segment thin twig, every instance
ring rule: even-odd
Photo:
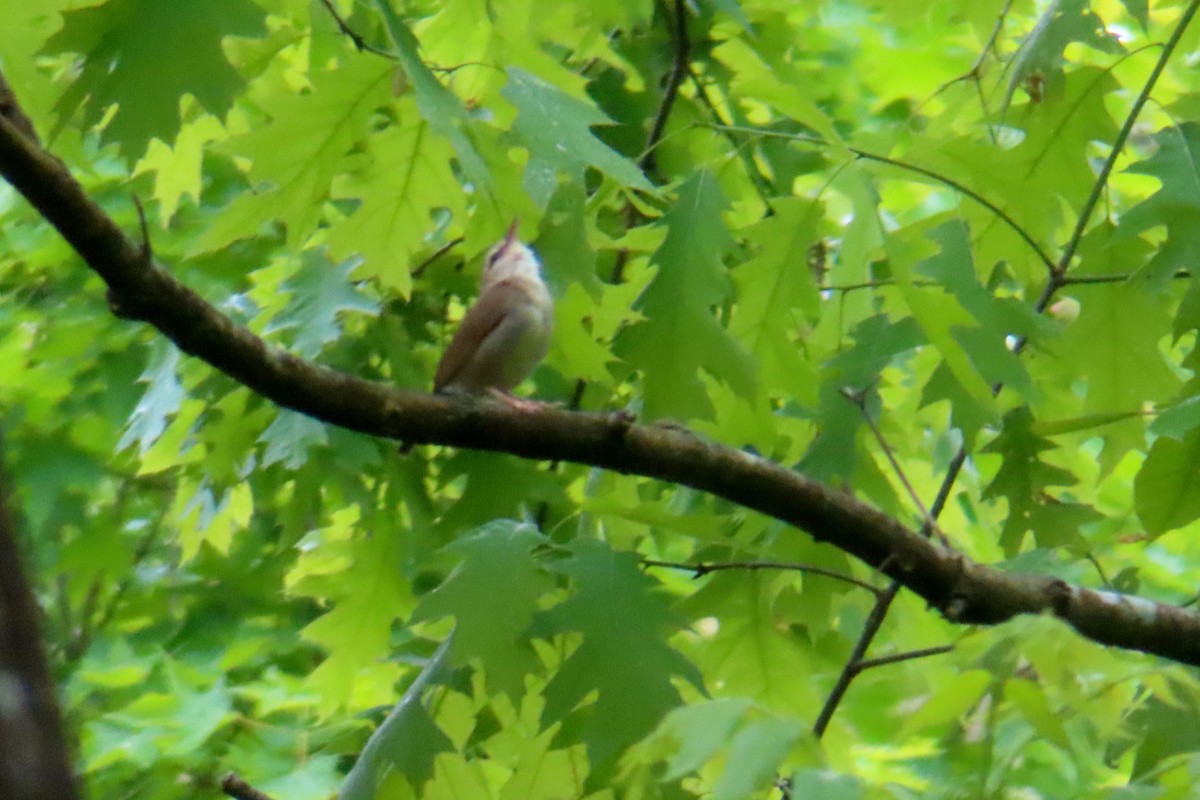
[[[688,70],[688,60],[690,53],[690,42],[686,26],[686,8],[684,0],[676,0],[672,38],[675,46],[672,68],[640,157],[637,163],[644,173],[657,170],[657,147],[662,138],[668,118],[677,99],[683,76]],[[629,250],[623,247],[616,255],[609,282],[620,285],[624,278],[624,270],[629,258]],[[628,231],[644,218],[635,204],[627,200],[623,209],[623,228]]]
[[[646,172],[656,171],[657,161],[655,146],[661,139],[684,77],[689,72],[690,42],[687,30],[686,5],[685,0],[676,0],[674,7],[674,26],[673,35],[674,51],[672,67],[668,77],[666,86],[646,141],[643,154],[638,163],[639,167]]]
[[[1094,553],[1089,552],[1084,556],[1093,566],[1101,580],[1103,586],[1107,589],[1113,588],[1111,582],[1106,572]]]
[[[135,194],[131,196],[138,215],[141,233],[141,251],[144,260],[148,267],[153,261],[153,254],[147,219],[143,205],[138,196]]]
[[[1010,228],[1038,257],[1052,273],[1055,268],[1055,263],[1030,234],[1006,212],[985,197],[961,182],[930,169],[914,164],[847,145],[846,150],[860,159],[874,161],[925,176],[957,191],[990,211]],[[829,143],[820,137],[739,126],[725,126],[710,124],[706,127],[717,129],[723,128],[738,132],[758,135],[769,138],[780,138],[828,147]]]
[[[1079,286],[1084,287],[1096,285],[1104,285],[1125,282],[1136,276],[1137,273],[1118,273],[1120,274],[1066,277],[1060,282],[1060,288],[1068,286]],[[820,286],[821,291],[838,292],[845,293],[865,289],[894,287],[898,285],[894,279],[880,279],[854,283]],[[921,279],[913,279],[911,285],[919,287],[936,287],[944,285],[937,281]],[[1192,276],[1191,272],[1185,269],[1179,269],[1170,277],[1174,280],[1190,280]]]
[[[785,562],[769,561],[753,561],[708,563],[700,562],[696,563],[674,562],[651,559],[642,559],[642,566],[674,569],[692,572],[696,578],[719,571],[742,570],[746,571],[769,570],[794,571],[799,573],[823,576],[865,589],[878,597],[883,590],[867,582],[846,574],[820,567]]]
[[[855,666],[856,673],[860,673],[869,669],[947,653],[953,651],[954,645],[943,645],[904,652],[893,655],[858,661]]]
[[[1145,84],[1135,100],[1081,209],[1074,229],[1053,272],[1052,281],[1062,281],[1079,246],[1088,223],[1127,140],[1143,107],[1195,14],[1200,7],[1200,0],[1192,0],[1166,44]]]
[[[721,132],[742,162],[748,176],[755,187],[761,201],[769,207],[772,194],[771,189],[753,156],[735,137],[732,131],[722,129]],[[693,69],[689,68],[689,75],[696,93],[696,97],[718,124],[728,127],[730,123],[726,120],[709,95],[707,88]]]
[[[464,242],[464,237],[460,236],[450,240],[436,250],[419,264],[411,271],[411,276],[415,279],[420,277],[429,266],[455,247]]]
[[[396,56],[388,51],[372,45],[366,41],[364,37],[354,30],[335,8],[331,0],[320,0],[328,11],[343,34],[350,39],[359,52],[368,52],[385,57],[391,60],[396,60]]]
[[[822,737],[832,719],[833,715],[857,674],[856,665],[862,661],[866,651],[878,632],[900,588],[899,582],[893,581],[879,596],[852,651],[813,726],[813,734],[818,740]]]
[[[1008,0],[998,15],[988,40],[968,71],[940,85],[930,96],[926,102],[933,99],[952,86],[957,83],[969,80],[975,81],[978,86],[982,76],[982,66],[987,57],[995,46],[1004,24],[1013,4],[1014,0]]]
[[[1081,286],[1107,284],[1124,282],[1134,277],[1136,273],[1121,273],[1123,274],[1065,277],[1059,283],[1060,287],[1073,286]],[[1185,269],[1179,269],[1170,277],[1174,280],[1188,280],[1192,278],[1191,272]]]
[[[234,773],[230,773],[221,778],[221,789],[225,794],[238,800],[271,800],[270,796],[256,789]]]
[[[908,478],[886,439],[866,408],[865,391],[843,387],[841,394],[859,409],[861,415],[889,462],[893,470],[921,515],[923,528],[936,536],[943,546],[951,548],[951,543],[930,515]]]

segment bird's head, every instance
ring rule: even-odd
[[[514,220],[503,239],[489,250],[484,260],[482,284],[485,288],[492,284],[510,277],[521,276],[541,280],[540,261],[534,251],[517,239],[518,220]]]

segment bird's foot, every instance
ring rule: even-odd
[[[489,389],[489,395],[494,398],[517,410],[525,412],[535,412],[547,408],[550,404],[540,401],[519,398],[507,392],[497,389]]]

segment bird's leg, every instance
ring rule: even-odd
[[[489,388],[488,393],[490,396],[517,410],[527,412],[535,412],[546,408],[548,404],[540,401],[523,399],[515,396],[508,392],[495,388]]]

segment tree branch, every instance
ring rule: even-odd
[[[1200,7],[1200,0],[1192,0],[1184,12],[1161,53],[1145,84],[1135,100],[1081,209],[1074,229],[1054,270],[1052,284],[1056,282],[1060,286],[1082,239],[1088,223],[1127,140],[1143,107],[1195,14]]]
[[[237,800],[272,800],[270,796],[253,787],[239,776],[231,772],[221,779],[221,789],[228,796]]]
[[[674,27],[672,36],[674,47],[673,61],[661,101],[649,132],[644,150],[638,164],[643,171],[651,172],[656,169],[656,146],[661,139],[684,77],[689,72],[690,42],[687,30],[686,5],[684,0],[677,0],[674,4]]]
[[[954,650],[953,645],[944,645],[899,653],[893,655],[861,660],[855,663],[854,668],[856,673],[860,673],[866,670],[879,667],[927,657],[948,653]]]
[[[75,800],[78,795],[63,733],[54,687],[46,661],[40,628],[40,610],[24,572],[13,521],[7,507],[8,498],[13,497],[13,487],[0,461],[0,796],[6,800]]]
[[[1200,614],[1147,600],[1074,586],[1052,577],[1004,573],[947,551],[874,507],[760,457],[704,440],[686,429],[632,423],[620,415],[574,412],[548,407],[535,412],[521,411],[491,400],[473,401],[400,389],[313,364],[273,346],[234,322],[167,272],[146,261],[140,248],[90,199],[66,168],[28,137],[9,118],[0,116],[0,172],[60,233],[105,281],[125,312],[154,326],[181,348],[281,406],[350,430],[393,439],[504,452],[535,460],[563,460],[667,481],[705,491],[802,529],[892,577],[956,623],[995,624],[1023,613],[1053,613],[1096,642],[1155,654],[1200,666]]]

